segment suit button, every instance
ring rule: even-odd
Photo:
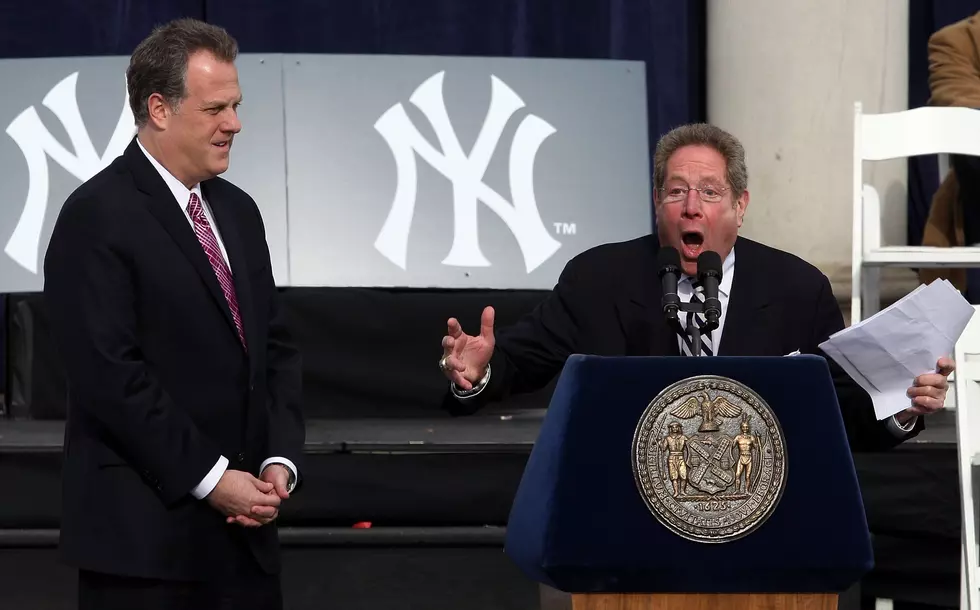
[[[244,462],[245,457],[244,453],[240,452],[239,452],[236,457],[237,461],[240,463]]]

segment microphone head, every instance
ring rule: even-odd
[[[705,329],[710,330],[717,328],[721,312],[721,304],[718,296],[720,283],[722,276],[722,263],[719,253],[711,251],[704,251],[698,258],[697,264],[699,281],[703,284],[704,292],[704,313],[706,320]]]
[[[675,272],[679,271],[681,264],[680,255],[676,248],[667,246],[659,249],[657,257],[658,269],[658,275],[662,278],[665,273],[670,272]]]
[[[707,276],[712,276],[716,277],[720,280],[722,276],[722,263],[719,253],[712,251],[704,251],[699,255],[697,263],[698,274],[699,278]]]

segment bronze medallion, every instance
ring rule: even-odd
[[[679,535],[698,542],[726,542],[743,537],[762,525],[774,510],[782,495],[786,478],[786,450],[783,432],[771,408],[759,395],[745,385],[726,377],[708,375],[684,379],[664,389],[646,408],[635,431],[632,452],[634,474],[637,486],[647,506],[660,522]]]

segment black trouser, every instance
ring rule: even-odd
[[[84,571],[79,572],[79,610],[281,610],[283,606],[279,574],[270,575],[261,570],[242,540],[237,556],[232,565],[227,566],[223,576],[208,582],[180,582],[128,577]]]
[[[980,157],[965,155],[950,155],[950,163],[955,173],[959,188],[957,204],[963,211],[965,246],[973,246],[980,243]],[[980,303],[980,268],[969,268],[967,272],[967,298],[972,303]]]

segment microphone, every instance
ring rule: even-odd
[[[711,251],[704,251],[697,259],[698,278],[704,289],[704,308],[703,312],[706,320],[705,331],[715,330],[718,326],[721,313],[721,304],[719,298],[719,287],[722,277],[722,263],[719,253]]]
[[[674,247],[661,247],[658,252],[658,275],[662,284],[662,303],[663,311],[668,321],[678,321],[678,313],[680,306],[680,299],[677,293],[677,286],[681,271],[680,255]]]

